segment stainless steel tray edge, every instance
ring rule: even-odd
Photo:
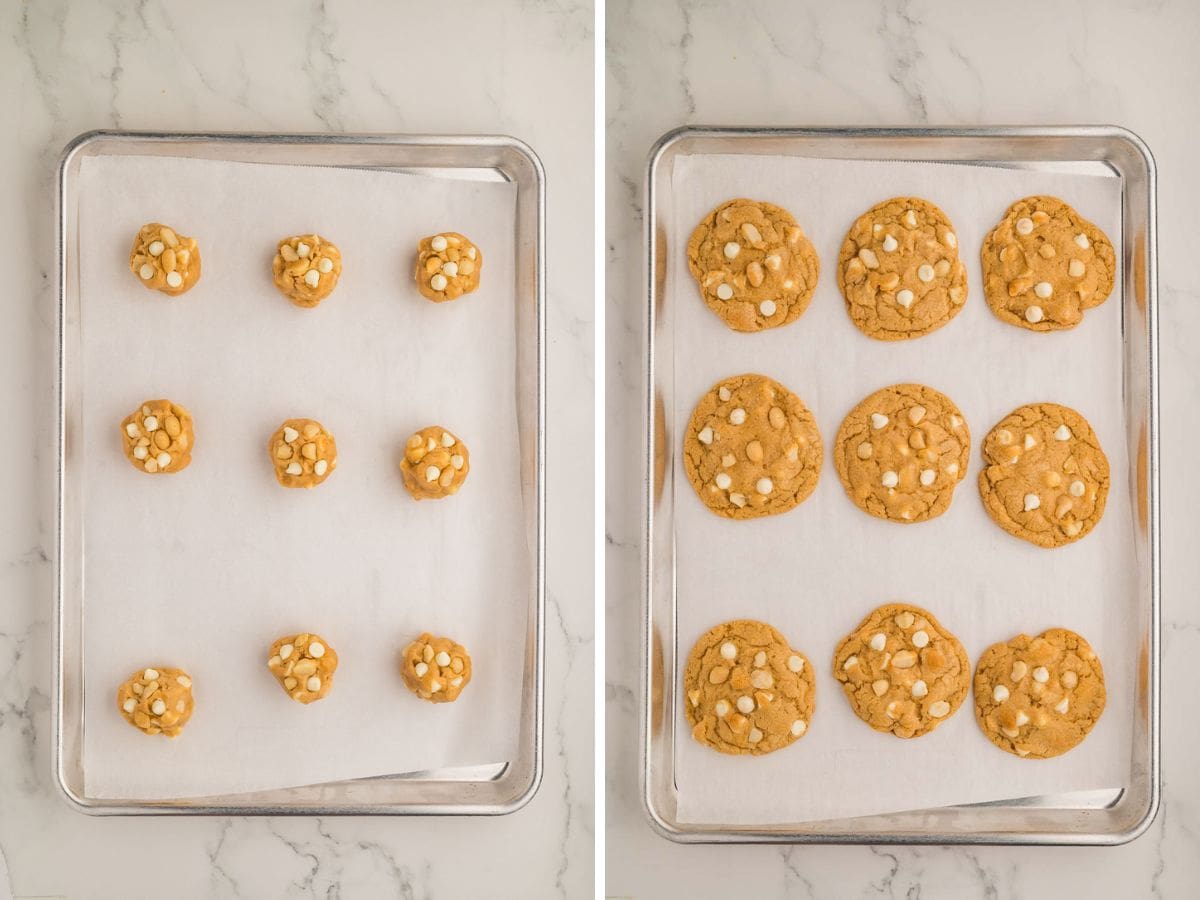
[[[64,147],[55,176],[57,329],[55,445],[57,453],[54,530],[51,713],[53,782],[69,806],[88,815],[506,815],[525,807],[540,787],[544,766],[545,468],[546,435],[545,170],[534,150],[519,139],[503,135],[304,134],[132,132],[98,130],[81,133]],[[530,598],[523,706],[517,760],[489,767],[410,773],[257,793],[167,801],[120,801],[88,799],[72,782],[63,724],[65,706],[64,649],[68,641],[63,559],[67,551],[65,521],[67,438],[67,301],[75,273],[68,266],[68,180],[79,157],[97,143],[147,142],[161,150],[183,144],[194,150],[207,145],[255,147],[267,161],[313,165],[330,146],[358,151],[355,164],[381,168],[389,150],[405,148],[422,157],[422,168],[437,162],[463,169],[469,157],[475,167],[502,170],[504,177],[517,183],[518,279],[534,303],[528,312],[518,304],[518,319],[530,318],[534,357],[518,342],[519,391],[533,403],[518,406],[518,415],[535,437],[531,454],[523,452],[523,482],[532,486],[532,520],[529,525],[534,589]],[[305,159],[289,158],[291,152],[300,152]],[[523,204],[521,190],[532,196]]]
[[[1160,805],[1160,563],[1156,200],[1156,166],[1149,148],[1135,133],[1117,126],[1004,126],[965,128],[806,128],[686,126],[665,133],[652,147],[647,162],[644,208],[646,301],[644,425],[646,430],[643,523],[642,668],[639,733],[641,798],[651,826],[663,837],[681,843],[993,844],[1006,845],[1119,845],[1137,838],[1152,825]],[[1145,413],[1135,455],[1134,499],[1148,552],[1142,574],[1147,601],[1140,689],[1136,703],[1142,733],[1135,734],[1133,785],[1130,789],[972,805],[793,826],[728,826],[683,824],[674,816],[673,747],[659,734],[676,735],[673,714],[675,633],[674,567],[668,574],[655,569],[655,500],[664,488],[671,450],[657,447],[663,427],[656,372],[656,328],[660,302],[661,255],[657,222],[657,177],[665,159],[684,141],[750,137],[761,142],[838,139],[870,144],[986,141],[992,144],[1040,142],[1065,160],[1077,157],[1062,152],[1081,141],[1110,145],[1124,155],[1123,167],[1099,155],[1128,182],[1123,192],[1124,334],[1128,349],[1131,303],[1141,308],[1144,321],[1145,383],[1131,386],[1127,365],[1124,389],[1126,408],[1140,396]],[[975,157],[951,154],[943,156],[888,157],[967,162]],[[1029,827],[1015,829],[1007,821],[1018,809]],[[964,816],[981,820],[975,829],[961,827]],[[988,161],[1020,161],[1016,153]],[[1101,815],[1113,820],[1109,828],[1099,828]],[[656,579],[671,586],[656,595]],[[1139,771],[1138,749],[1145,755]]]

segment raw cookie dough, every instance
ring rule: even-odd
[[[270,647],[267,664],[269,669],[281,686],[290,697],[300,703],[307,704],[324,698],[332,688],[333,676],[339,663],[337,654],[324,638],[310,632],[280,637]]]
[[[834,458],[841,482],[854,503],[873,516],[902,523],[922,522],[939,516],[950,506],[956,486],[966,474],[970,453],[970,432],[960,410],[945,394],[920,384],[898,384],[877,391],[858,404],[844,419],[835,441]]]
[[[856,715],[877,731],[888,732],[904,739],[928,734],[956,712],[969,691],[971,674],[968,658],[960,641],[923,608],[907,604],[888,604],[874,610],[840,643],[834,655],[833,671]]]
[[[405,685],[421,698],[436,703],[454,702],[471,679],[471,659],[465,648],[448,637],[434,637],[427,631],[406,647],[403,653],[401,673]]]
[[[1034,638],[1021,634],[1006,643],[993,644],[979,658],[974,679],[976,717],[982,731],[996,746],[1018,756],[1043,759],[1061,755],[1081,743],[1101,716],[1107,699],[1101,662],[1083,637],[1067,629],[1051,629]]]
[[[428,426],[413,434],[406,443],[405,454],[400,467],[405,486],[415,500],[440,499],[456,493],[464,482],[469,472],[469,453],[465,444],[452,433],[440,426]]]
[[[967,296],[966,268],[958,257],[958,240],[946,215],[936,205],[916,197],[898,197],[873,206],[851,226],[839,256],[836,276],[852,321],[866,335],[881,340],[895,341],[923,336],[943,326],[961,311]]]
[[[1031,196],[1015,202],[983,243],[981,253],[985,297],[994,314],[1003,321],[1039,332],[1072,328],[1082,320],[1084,310],[1103,304],[1113,288],[1116,267],[1114,250],[1106,235],[1062,200],[1047,196]]]
[[[315,307],[333,291],[337,284],[342,268],[341,253],[335,245],[316,234],[290,236],[279,241],[272,265],[274,284],[293,304],[305,308]]]
[[[815,708],[815,678],[807,657],[791,648],[781,633],[770,625],[754,620],[735,620],[716,626],[701,636],[690,653],[684,675],[684,708],[694,739],[722,753],[763,755],[789,745],[806,733]]]
[[[735,199],[718,206],[695,228],[687,247],[688,266],[706,303],[731,329],[743,332],[752,332],[788,324],[801,316],[812,298],[819,275],[819,260],[812,244],[787,210],[769,203],[745,199]]]
[[[176,737],[187,723],[193,711],[192,679],[184,670],[170,667],[152,667],[137,670],[117,690],[117,706],[126,721],[148,735],[163,734],[170,738]]]
[[[311,488],[322,483],[337,466],[337,451],[334,437],[318,422],[311,419],[300,418],[286,420],[269,439],[268,448],[277,480],[282,486],[292,488]]]
[[[786,512],[805,500],[816,487],[823,460],[821,437],[812,414],[797,396],[779,383],[763,375],[743,374],[721,380],[702,396],[693,413],[684,438],[684,463],[687,476],[703,503],[716,514],[731,519],[746,519]]]
[[[196,240],[182,235],[167,226],[157,223],[150,223],[142,227],[135,238],[130,256],[130,269],[142,284],[149,288],[174,296],[183,294],[196,284],[201,275],[201,258]]]
[[[473,292],[479,285],[482,255],[478,247],[463,235],[455,232],[444,232],[423,239],[419,242],[415,273],[416,282],[422,295],[434,302],[442,302],[456,299],[464,294]]]
[[[146,400],[141,406],[122,421],[121,430],[125,455],[132,465],[139,470],[152,474],[177,472],[189,466],[194,439],[193,419],[185,408],[166,399]]]
[[[998,423],[985,437],[982,450],[986,465],[978,477],[982,501],[990,517],[1008,533],[1049,549],[1081,539],[1091,531],[1103,516],[1110,480],[1108,461],[1092,428],[1078,412],[1051,402],[1019,407]]]

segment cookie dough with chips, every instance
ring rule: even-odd
[[[194,441],[193,417],[181,406],[165,399],[148,400],[121,422],[121,431],[125,455],[132,465],[140,471],[152,474],[179,472],[189,465]]]
[[[172,296],[178,296],[188,291],[198,282],[201,272],[201,258],[196,240],[178,233],[174,229],[159,223],[150,223],[141,228],[135,238],[130,256],[130,269],[144,286]]]
[[[821,438],[813,415],[797,396],[779,383],[761,374],[742,374],[723,379],[702,396],[691,417],[684,439],[684,464],[687,477],[703,503],[716,514],[730,519],[746,519],[786,512],[804,501],[816,487],[823,459]]]
[[[856,715],[874,729],[908,739],[929,733],[956,712],[969,692],[972,671],[962,643],[926,610],[911,604],[888,604],[875,609],[837,646],[832,669]]]
[[[743,332],[752,332],[789,324],[801,316],[811,301],[819,275],[819,260],[814,247],[789,211],[773,204],[745,199],[734,199],[719,205],[695,228],[687,246],[688,266],[706,303],[731,329]]]
[[[304,234],[287,237],[279,241],[272,265],[274,283],[281,293],[297,306],[304,308],[314,308],[331,293],[336,286],[342,270],[342,259],[339,249],[331,242],[316,234]]]
[[[683,680],[683,706],[694,739],[722,753],[763,755],[793,744],[807,732],[815,707],[815,678],[807,657],[792,648],[776,628],[756,620],[733,620],[710,629],[695,644],[688,659]]]
[[[402,653],[401,676],[406,686],[419,697],[434,703],[455,702],[470,681],[472,672],[471,659],[466,649],[448,637],[434,637],[427,631],[406,647]]]
[[[988,648],[978,660],[974,681],[977,722],[985,735],[1000,748],[1019,757],[1041,759],[1062,755],[1082,742],[1098,721],[1107,702],[1104,675],[1099,658],[1085,639],[1068,629],[1050,629],[1033,638],[1023,634]]]
[[[290,488],[311,488],[321,484],[337,467],[337,451],[335,439],[319,422],[311,419],[298,418],[286,420],[269,439],[268,448],[279,485]]]
[[[294,700],[304,705],[325,698],[332,688],[333,677],[338,665],[338,655],[325,639],[313,633],[299,633],[279,638],[272,644],[268,653],[267,666],[285,692]]]
[[[465,481],[470,469],[469,453],[465,444],[451,432],[440,426],[435,425],[425,427],[411,436],[406,443],[404,456],[399,465],[406,489],[415,500],[441,499],[455,494]]]
[[[483,259],[481,250],[463,235],[456,232],[444,232],[424,238],[419,242],[415,273],[415,278],[421,294],[433,302],[451,301],[478,288]]]
[[[117,707],[125,720],[147,735],[162,734],[172,739],[180,733],[191,717],[194,707],[191,677],[181,668],[155,666],[137,670],[117,689]]]

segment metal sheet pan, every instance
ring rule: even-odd
[[[367,135],[96,132],[80,135],[64,148],[57,175],[58,400],[57,431],[57,524],[54,583],[52,746],[55,781],[69,804],[88,814],[325,815],[497,815],[517,811],[531,799],[541,782],[543,744],[545,432],[545,177],[539,158],[522,142],[505,136]],[[254,793],[162,801],[100,800],[85,795],[81,751],[84,730],[83,695],[84,560],[81,510],[80,449],[72,438],[79,430],[82,411],[78,370],[79,238],[77,227],[80,163],[86,157],[113,154],[187,158],[286,165],[308,165],[398,171],[435,177],[507,180],[517,184],[515,240],[517,363],[512,386],[517,405],[526,524],[534,554],[527,601],[527,623],[518,746],[514,758],[485,766],[421,771]]]
[[[1156,227],[1156,173],[1152,153],[1136,135],[1118,127],[885,128],[683,128],[667,133],[651,148],[645,186],[646,332],[643,661],[641,709],[642,798],[652,824],[665,838],[685,843],[904,843],[1117,845],[1133,839],[1150,827],[1160,803],[1159,734],[1159,627],[1160,623]],[[1135,525],[1138,594],[1131,599],[1131,636],[1138,648],[1131,767],[1127,788],[1041,796],[829,821],[750,825],[680,822],[674,765],[676,741],[689,739],[679,707],[674,528],[670,482],[679,438],[671,432],[673,344],[664,281],[669,255],[682,249],[669,246],[660,207],[669,196],[674,161],[682,157],[705,154],[793,155],[814,158],[971,163],[1017,168],[1115,172],[1122,180],[1123,280],[1121,298],[1123,401],[1129,446],[1136,449],[1130,512]]]

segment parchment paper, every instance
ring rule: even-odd
[[[978,248],[1013,200],[1043,192],[1064,198],[1121,246],[1118,178],[957,165],[737,156],[684,157],[675,163],[667,290],[674,312],[674,440],[677,445],[696,401],[719,378],[744,372],[769,374],[797,393],[815,414],[827,450],[819,484],[811,498],[788,514],[743,522],[720,519],[702,507],[679,464],[674,466],[678,594],[678,680],[695,639],[720,621],[747,616],[771,622],[811,659],[817,674],[816,711],[806,736],[788,748],[760,758],[723,756],[691,740],[681,709],[676,760],[680,820],[693,823],[775,823],[819,820],[1124,785],[1128,778],[1132,732],[1132,685],[1136,644],[1130,625],[1135,585],[1129,464],[1122,410],[1121,279],[1109,300],[1069,332],[1037,334],[999,322],[984,302]],[[1102,660],[1108,689],[1108,707],[1089,737],[1074,750],[1053,760],[1024,760],[999,750],[983,736],[974,718],[973,695],[932,734],[908,741],[874,731],[853,714],[830,670],[835,646],[873,607],[897,600],[928,607],[963,642],[972,665],[991,643],[1060,625],[1087,637]],[[978,497],[979,445],[986,432],[1015,406],[1048,399],[1080,410],[1094,426],[1111,464],[1112,480],[1105,518],[1085,540],[1050,552],[1005,534],[987,515]],[[828,450],[846,413],[871,391],[902,380],[925,383],[945,392],[961,407],[972,434],[971,466],[945,515],[906,527],[867,516],[845,496]],[[917,195],[940,205],[954,225],[970,276],[967,305],[952,322],[931,335],[906,342],[882,343],[860,334],[846,314],[833,267],[849,224],[876,202],[899,195]],[[740,195],[774,202],[791,210],[820,253],[822,270],[811,308],[793,325],[748,336],[731,331],[705,306],[687,269],[684,248],[694,225],[718,203]]]
[[[517,741],[531,565],[520,484],[515,395],[514,185],[378,172],[159,158],[101,157],[82,162],[80,223],[84,404],[85,524],[85,731],[83,754],[87,793],[96,797],[170,798],[256,790],[511,759]],[[124,459],[117,427],[142,400],[160,397],[182,403],[195,418],[195,450],[190,468],[168,477],[140,474]],[[147,738],[126,723],[115,708],[115,689],[131,672],[144,665],[178,665],[194,676],[196,711],[177,739]],[[430,423],[451,428],[470,448],[471,474],[459,494],[449,500],[415,503],[403,488],[397,464],[409,433]],[[128,250],[139,226],[161,220],[198,239],[204,267],[200,284],[176,300],[145,290],[128,271]],[[270,264],[278,238],[313,230],[336,242],[345,266],[336,291],[315,310],[297,309],[272,286]],[[410,274],[419,237],[441,230],[463,231],[482,248],[485,262],[479,291],[451,303],[433,304],[420,297]],[[432,705],[407,692],[398,675],[399,652],[423,630],[452,636],[472,652],[475,676],[457,703]],[[288,416],[321,420],[338,442],[339,468],[312,491],[283,489],[275,481],[265,445],[275,428]],[[305,630],[319,632],[338,651],[340,662],[330,696],[306,707],[289,699],[266,668],[267,650],[276,636]]]

